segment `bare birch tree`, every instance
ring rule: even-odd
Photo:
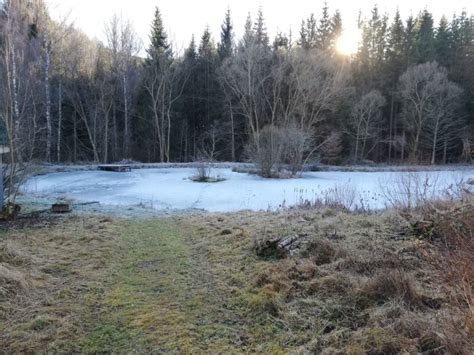
[[[32,159],[39,129],[37,118],[37,105],[35,93],[36,78],[34,74],[37,66],[37,59],[28,48],[28,33],[24,22],[28,3],[8,1],[2,5],[0,28],[0,79],[2,83],[0,87],[0,118],[9,151],[6,161],[7,165],[6,188],[6,198],[9,202],[14,203],[20,185],[24,178],[28,164]]]
[[[136,56],[139,52],[141,48],[141,44],[131,23],[116,15],[114,15],[106,26],[106,33],[108,46],[112,53],[112,66],[116,71],[116,76],[117,86],[120,87],[120,92],[123,99],[123,158],[130,158],[131,150],[131,124],[132,96],[137,87],[137,67]]]
[[[446,137],[454,133],[452,125],[457,118],[453,109],[461,94],[461,90],[454,84],[449,81],[447,71],[435,62],[431,62],[410,67],[400,78],[400,93],[403,100],[404,116],[411,135],[410,139],[411,159],[416,161],[420,159],[420,145],[424,135],[431,130],[431,162],[434,163],[439,143],[445,141],[439,134]]]
[[[349,135],[353,137],[354,141],[354,160],[356,161],[365,159],[367,152],[366,147],[369,140],[370,139],[377,137],[377,134],[382,112],[382,109],[386,102],[386,101],[382,94],[377,90],[373,90],[362,96],[358,102],[354,106],[351,113],[351,118],[348,131]]]

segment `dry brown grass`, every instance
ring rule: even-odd
[[[381,305],[393,300],[403,302],[407,307],[412,308],[419,306],[421,303],[421,299],[414,287],[413,282],[405,272],[401,270],[387,269],[380,269],[375,277],[368,280],[362,287],[360,291],[361,294]]]
[[[414,229],[423,237],[428,236],[430,241],[438,249],[435,254],[430,255],[429,261],[438,272],[438,276],[442,281],[449,296],[450,303],[456,307],[452,313],[445,316],[446,326],[443,332],[443,336],[446,340],[448,350],[452,352],[463,352],[462,349],[467,348],[474,349],[474,209],[474,199],[472,195],[466,194],[462,200],[457,202],[451,202],[436,201],[423,206],[420,212],[412,218],[423,221],[424,225],[429,225],[429,233],[423,233],[418,229]],[[416,226],[416,222],[411,224]]]
[[[460,308],[449,296],[451,286],[440,278],[430,262],[433,256],[442,257],[440,250],[428,241],[410,236],[410,224],[389,211],[383,215],[356,215],[339,211],[315,210],[309,211],[301,210],[273,215],[258,215],[248,220],[258,220],[261,224],[260,229],[254,222],[249,225],[255,238],[273,238],[277,235],[290,235],[298,233],[308,236],[298,257],[265,263],[255,275],[256,297],[261,301],[254,304],[261,307],[260,311],[268,312],[289,331],[289,342],[318,353],[333,352],[383,354],[426,351],[433,353],[451,351],[466,353],[473,348],[465,341],[459,342],[460,337],[454,334],[446,319],[447,313],[459,320]],[[464,230],[457,221],[452,224]]]
[[[27,294],[30,287],[24,274],[17,270],[8,266],[7,264],[0,264],[0,300],[7,300],[13,298],[18,295],[23,294]]]
[[[11,352],[67,351],[72,352],[149,352],[160,348],[162,352],[267,353],[287,352],[333,354],[450,353],[469,354],[473,348],[469,340],[469,282],[467,242],[472,231],[472,209],[440,205],[430,214],[419,217],[434,223],[431,238],[413,234],[412,218],[405,220],[392,211],[381,214],[353,214],[333,209],[295,210],[279,212],[245,212],[226,214],[199,214],[152,221],[113,221],[109,219],[73,217],[41,227],[12,229],[0,237],[0,264],[10,271],[9,294],[17,294],[8,303],[0,299],[0,344]],[[296,256],[279,259],[257,256],[253,250],[254,242],[293,235],[303,236]]]
[[[57,345],[77,339],[93,321],[90,316],[85,298],[91,288],[100,288],[105,272],[102,268],[107,257],[116,248],[111,224],[97,217],[69,217],[51,220],[39,221],[21,221],[9,224],[8,229],[0,234],[0,342],[2,349],[10,353],[34,353],[54,350]]]

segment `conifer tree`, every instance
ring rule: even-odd
[[[246,19],[246,20],[244,28],[244,33],[239,45],[242,48],[246,48],[253,44],[255,37],[252,21],[251,14],[249,13]]]
[[[415,30],[415,35],[416,53],[417,57],[416,59],[418,63],[423,63],[433,61],[435,58],[435,42],[434,23],[432,14],[426,9],[418,16],[416,23]]]
[[[405,57],[406,53],[405,28],[398,9],[397,9],[391,26],[388,32],[387,47],[386,53],[388,84],[392,86],[396,84],[399,77],[402,74],[406,67]]]
[[[172,56],[171,46],[169,45],[167,35],[164,29],[162,18],[158,7],[156,7],[150,37],[150,46],[148,50],[147,50],[149,58],[152,59],[156,58],[158,56],[164,55],[168,57]]]
[[[265,48],[267,48],[269,44],[269,38],[268,36],[262,9],[260,8],[257,15],[257,19],[254,25],[254,31],[256,44]]]
[[[322,9],[322,14],[317,31],[317,47],[322,50],[326,51],[330,49],[331,44],[332,22],[329,13],[329,7],[326,1]]]
[[[473,34],[473,29],[472,24],[470,19],[465,11],[463,11],[460,16],[454,16],[453,20],[451,24],[451,42],[452,46],[451,50],[453,57],[453,65],[456,65],[464,59],[468,53],[468,49],[472,46]]]
[[[366,90],[370,87],[380,88],[382,79],[381,74],[384,62],[386,47],[386,42],[387,26],[388,20],[386,15],[380,15],[377,5],[376,4],[372,10],[372,15],[369,20],[364,22],[362,32],[362,39],[360,49],[358,54],[358,58],[362,70],[363,82],[365,82]]]
[[[221,40],[218,46],[218,51],[219,57],[221,61],[231,57],[233,53],[234,41],[233,26],[231,18],[231,13],[229,8],[226,12],[224,21],[221,27]]]
[[[273,51],[275,52],[279,50],[280,49],[288,50],[292,47],[291,46],[290,40],[287,35],[281,32],[278,32],[274,40],[273,45]]]
[[[307,49],[314,48],[317,43],[317,23],[314,14],[311,14],[309,18],[305,21],[303,19],[300,32],[300,37],[299,44],[302,48]]]
[[[413,16],[411,14],[406,21],[405,32],[405,59],[406,67],[416,62],[417,55],[416,52],[416,22]]]
[[[331,20],[331,24],[330,45],[330,50],[335,53],[335,46],[336,48],[337,41],[342,34],[342,18],[339,10],[336,10]]]
[[[216,104],[219,90],[219,86],[216,73],[218,56],[216,47],[210,32],[209,27],[206,27],[201,38],[198,50],[197,69],[197,81],[196,86],[198,101],[196,124],[195,128],[198,138],[202,139],[203,135],[207,132],[217,117],[217,109]]]
[[[440,21],[438,27],[436,31],[435,40],[435,49],[436,61],[441,65],[445,67],[449,67],[452,61],[451,56],[451,34],[448,21],[444,15]]]

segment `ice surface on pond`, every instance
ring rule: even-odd
[[[253,175],[232,172],[231,169],[218,168],[212,169],[212,176],[218,176],[227,180],[216,183],[195,183],[188,178],[196,174],[193,168],[159,168],[157,169],[140,169],[127,173],[121,173],[97,171],[87,171],[56,173],[33,177],[26,182],[22,191],[33,197],[68,198],[83,202],[97,201],[107,205],[142,205],[160,210],[170,209],[175,210],[183,210],[200,209],[212,212],[224,212],[242,210],[264,210],[291,206],[306,200],[312,201],[318,196],[323,196],[331,189],[337,188],[341,191],[352,192],[356,194],[353,207],[364,205],[366,208],[377,209],[386,207],[387,199],[383,190],[394,186],[406,172],[308,172],[303,174],[301,178],[289,179],[266,179]],[[415,173],[423,180],[428,174],[431,180],[436,182],[435,188],[439,191],[463,179],[474,177],[474,168],[460,170],[425,172]]]

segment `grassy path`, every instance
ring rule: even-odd
[[[36,353],[46,351],[53,353],[222,353],[277,352],[284,346],[280,330],[265,311],[259,312],[253,305],[255,298],[254,274],[260,262],[251,251],[252,238],[236,224],[228,225],[216,220],[193,216],[146,220],[113,220],[109,218],[72,216],[43,224],[19,227],[0,233],[0,270],[7,274],[0,277],[0,291],[5,290],[10,293],[0,293],[0,349],[6,349],[6,353]]]
[[[212,257],[214,251],[207,249],[208,243],[201,244],[183,229],[173,225],[173,221],[154,221],[125,223],[121,234],[126,245],[124,255],[111,274],[113,280],[100,298],[100,314],[94,329],[82,339],[82,348],[87,351],[126,352],[132,351],[143,352],[210,352],[233,353],[251,350],[247,345],[247,341],[255,336],[270,339],[269,335],[274,332],[273,326],[265,325],[266,320],[255,321],[246,319],[248,312],[244,289],[227,285],[225,280],[233,275],[226,275],[226,268],[218,269],[218,260]],[[269,350],[268,345],[276,351],[275,345],[263,344],[251,345],[252,350],[263,350],[262,346]]]

